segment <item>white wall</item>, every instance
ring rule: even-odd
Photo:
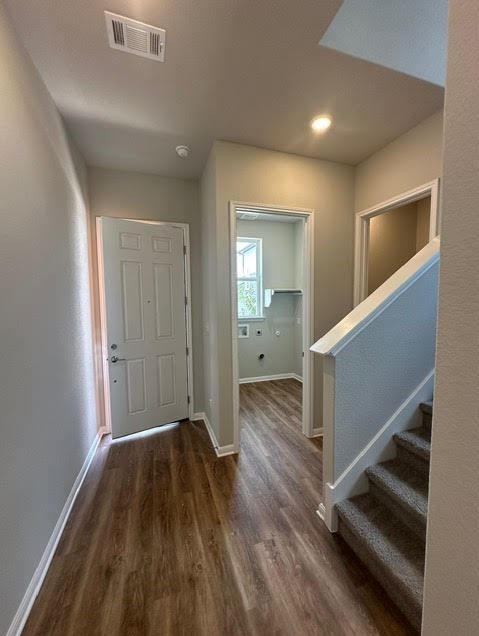
[[[475,1],[450,0],[449,45],[446,89],[443,203],[436,377],[427,537],[423,635],[428,636],[470,635],[479,633],[479,544],[478,540],[479,518],[478,476],[479,472],[479,252],[478,248],[479,228],[479,83],[477,78],[479,49],[479,3]]]
[[[439,111],[377,152],[357,166],[355,182],[355,210],[360,211],[440,177],[442,172],[443,114]]]
[[[97,432],[92,346],[88,240],[85,173],[81,158],[70,147],[61,119],[31,62],[19,44],[3,7],[0,2],[0,212],[2,223],[0,234],[0,392],[1,414],[0,469],[0,634],[6,633],[47,544],[58,518]]]
[[[208,307],[205,317],[205,329],[215,330],[215,342],[210,335],[205,345],[205,375],[211,375],[210,394],[205,389],[205,402],[212,398],[213,427],[217,431],[221,446],[233,443],[233,430],[231,324],[229,229],[229,204],[231,200],[276,205],[283,208],[294,207],[315,208],[314,258],[316,278],[314,336],[315,340],[325,333],[352,308],[354,168],[349,166],[232,143],[215,142],[202,181],[202,209],[204,246],[209,255],[207,259],[217,258],[213,266],[211,262],[205,263],[205,302]],[[314,427],[320,427],[322,422],[322,388],[320,363],[318,359],[315,363],[316,384],[314,388]]]
[[[238,362],[240,379],[288,373],[296,373],[298,356],[301,350],[297,350],[298,343],[296,338],[299,297],[290,295],[279,296],[275,295],[269,308],[264,308],[265,320],[255,321],[248,321],[250,328],[250,337],[238,339]],[[262,238],[263,274],[263,288],[292,288],[297,286],[296,276],[297,248],[302,246],[297,239],[296,226],[302,227],[302,222],[290,223],[282,222],[237,220],[237,237]],[[256,335],[257,328],[263,332],[261,336]],[[264,353],[264,359],[259,360],[258,355]],[[280,336],[276,335],[275,331],[280,331]]]
[[[96,327],[96,339],[98,350],[100,346],[100,327],[98,297],[98,278],[96,264],[96,217],[105,216],[119,218],[140,219],[189,223],[190,229],[192,300],[193,361],[194,389],[194,409],[202,412],[204,407],[203,398],[202,286],[201,269],[201,226],[199,192],[199,183],[194,180],[168,178],[155,175],[97,168],[89,168],[88,175],[92,221],[91,225],[92,237],[92,251],[94,263],[94,288]],[[102,368],[100,364],[97,371],[102,396]]]

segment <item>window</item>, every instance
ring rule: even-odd
[[[262,285],[262,240],[258,238],[243,238],[237,237],[237,282],[238,304],[238,317],[242,319],[263,318]]]

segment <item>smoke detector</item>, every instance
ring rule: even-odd
[[[190,154],[191,150],[188,146],[184,145],[179,145],[175,148],[176,152],[180,158],[184,159],[188,158],[189,154]]]
[[[162,29],[106,11],[105,12],[105,18],[110,47],[119,50],[158,61],[164,62],[165,49],[166,43],[166,31]]]

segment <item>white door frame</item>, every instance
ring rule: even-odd
[[[164,221],[154,221],[131,218],[121,218],[105,216],[96,217],[97,252],[99,296],[101,349],[100,353],[103,373],[104,414],[107,433],[111,433],[111,417],[109,376],[108,361],[109,355],[107,333],[105,283],[103,252],[102,222],[104,218],[138,222],[153,225],[161,225],[179,228],[183,231],[184,255],[185,288],[186,302],[186,336],[188,353],[187,358],[187,385],[189,402],[188,406],[189,418],[192,419],[194,411],[193,359],[192,336],[191,291],[190,248],[189,224]]]
[[[354,277],[354,307],[367,297],[368,261],[370,220],[374,217],[397,208],[420,200],[429,196],[431,197],[431,205],[429,231],[429,241],[436,237],[439,231],[439,190],[440,180],[436,179],[409,191],[405,192],[365,210],[355,213],[355,254]]]
[[[313,427],[313,384],[314,376],[313,355],[309,349],[314,341],[314,210],[305,208],[285,208],[281,206],[258,204],[248,202],[230,201],[230,252],[231,274],[230,284],[231,298],[232,356],[232,382],[234,437],[234,450],[239,453],[240,431],[239,406],[238,330],[237,303],[236,259],[237,209],[248,210],[274,215],[276,214],[287,215],[300,219],[304,219],[304,238],[303,271],[304,288],[303,293],[303,314],[302,318],[303,330],[303,390],[302,431],[308,437],[314,437],[322,434],[322,430]]]

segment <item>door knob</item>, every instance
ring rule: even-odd
[[[123,358],[119,358],[118,356],[114,355],[112,356],[111,356],[110,360],[112,363],[116,363],[120,361],[124,361],[127,359]]]

